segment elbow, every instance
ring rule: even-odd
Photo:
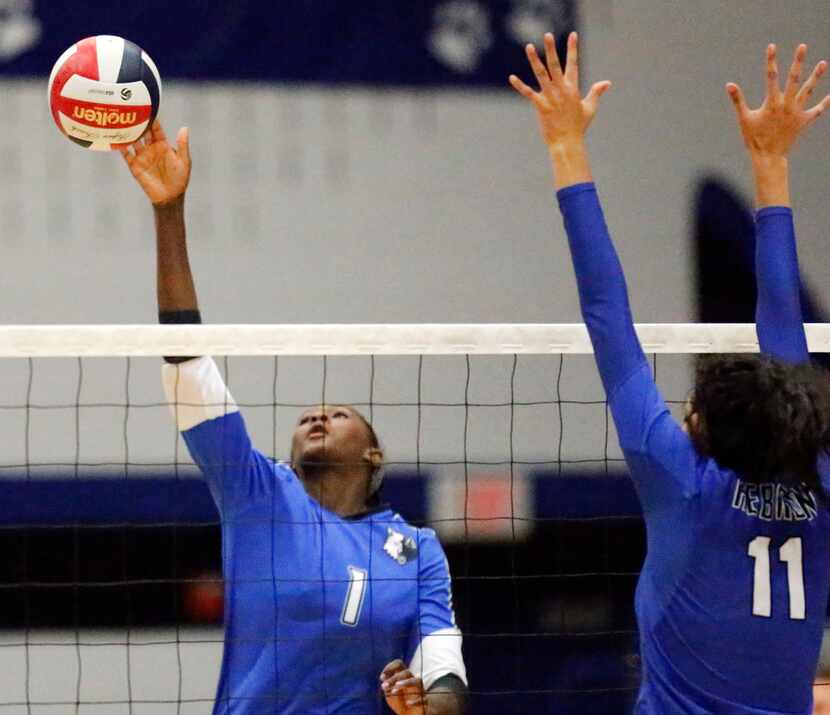
[[[469,693],[465,685],[462,690],[457,690],[449,691],[437,688],[428,692],[426,699],[427,707],[426,711],[427,715],[466,715],[470,712],[469,705]]]
[[[469,712],[469,691],[467,686],[461,678],[454,674],[448,674],[438,679],[429,689],[426,694],[427,715],[464,715]]]

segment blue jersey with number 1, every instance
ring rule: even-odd
[[[310,498],[293,470],[266,457],[253,448],[242,417],[211,359],[200,358],[177,365],[165,365],[164,380],[184,441],[206,479],[221,516],[223,573],[225,581],[225,644],[215,714],[363,715],[385,711],[378,680],[383,667],[396,658],[403,659],[428,688],[438,679],[451,673],[466,683],[459,631],[452,610],[450,574],[442,548],[433,531],[412,527],[386,507],[352,518],[342,518]]]
[[[820,649],[830,581],[830,516],[820,497],[806,489],[788,488],[776,483],[751,484],[696,452],[690,439],[672,417],[653,380],[651,370],[634,330],[622,269],[612,245],[593,184],[581,184],[561,190],[559,196],[579,287],[581,306],[626,461],[642,505],[647,529],[647,554],[636,591],[636,611],[640,633],[643,676],[636,712],[651,715],[722,713],[732,715],[808,714],[811,710],[811,686]],[[758,212],[758,332],[762,350],[783,360],[800,361],[808,359],[798,298],[798,278],[791,210],[771,207]]]

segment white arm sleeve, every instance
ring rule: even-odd
[[[162,381],[168,401],[174,414],[179,431],[186,431],[205,421],[217,418],[238,411],[236,403],[225,385],[218,368],[212,358],[205,356],[177,364],[165,363],[162,368]]]
[[[422,679],[424,689],[428,691],[431,686],[440,678],[451,674],[456,676],[467,686],[467,676],[462,654],[462,634],[458,628],[445,628],[436,631],[424,637],[418,646],[408,666],[413,675]]]

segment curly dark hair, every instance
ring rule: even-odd
[[[691,413],[698,415],[689,432],[699,452],[714,459],[721,467],[732,469],[747,481],[755,483],[769,481],[792,485],[802,484],[824,495],[816,465],[819,456],[830,448],[830,382],[825,372],[809,364],[789,364],[764,355],[730,355],[702,356],[697,360],[694,391],[690,399]]]

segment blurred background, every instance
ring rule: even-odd
[[[156,316],[152,212],[117,155],[93,154],[74,146],[57,131],[47,108],[46,79],[56,57],[82,36],[116,33],[140,45],[156,62],[164,83],[160,117],[169,134],[189,125],[195,167],[186,203],[191,257],[204,319],[210,323],[579,322],[577,297],[545,153],[531,109],[505,84],[509,72],[529,77],[522,47],[548,30],[581,32],[583,81],[613,80],[590,134],[595,175],[624,266],[637,322],[750,322],[753,318],[751,177],[723,84],[740,82],[751,104],[763,97],[763,47],[777,41],[784,63],[801,40],[809,44],[811,61],[830,56],[830,22],[824,2],[589,0],[435,0],[341,3],[320,0],[135,2],[0,0],[0,160],[3,262],[0,321],[9,324],[152,323]],[[627,712],[638,675],[631,596],[644,549],[638,506],[622,469],[591,358],[454,359],[336,359],[323,364],[319,359],[225,360],[223,368],[260,449],[283,459],[298,406],[322,399],[356,403],[372,416],[391,458],[385,497],[409,520],[438,527],[449,556],[477,712]],[[0,549],[0,701],[6,713],[65,712],[39,703],[85,701],[82,712],[209,712],[221,648],[221,566],[216,511],[175,436],[159,387],[157,360],[0,361]],[[823,321],[830,263],[825,250],[825,124],[817,124],[794,153],[792,183],[808,319]],[[688,360],[661,356],[656,368],[667,398],[680,404],[688,387]]]

